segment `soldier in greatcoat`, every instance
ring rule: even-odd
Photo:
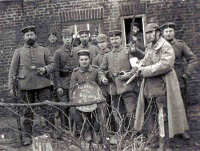
[[[38,99],[41,103],[46,100],[50,100],[50,88],[51,84],[50,80],[48,76],[53,70],[52,65],[51,67],[52,61],[50,51],[46,48],[38,45],[36,41],[35,26],[28,26],[21,30],[24,35],[25,42],[24,46],[15,50],[10,67],[9,74],[9,88],[12,95],[15,93],[13,92],[16,82],[21,95],[20,96],[21,100],[25,103],[34,103],[36,99],[36,95]],[[34,115],[31,107],[25,107],[23,114],[24,118],[23,119],[23,126],[22,130],[23,134],[23,140],[22,144],[26,146],[32,144],[32,131],[33,121]],[[54,128],[54,114],[52,110],[52,107],[48,106],[41,106],[42,110],[46,113],[43,115],[47,123]]]
[[[138,100],[137,108],[136,112],[135,129],[140,131],[147,124],[149,135],[154,136],[150,143],[150,147],[154,149],[158,147],[158,136],[156,132],[156,128],[159,128],[159,136],[160,142],[164,143],[163,145],[165,146],[165,141],[177,134],[181,134],[188,130],[188,125],[182,98],[181,95],[177,77],[173,67],[174,66],[175,56],[174,51],[172,47],[161,35],[159,26],[155,23],[151,23],[146,26],[146,31],[147,39],[150,43],[147,45],[144,59],[141,62],[142,66],[138,69],[143,79]]]
[[[197,67],[198,61],[197,57],[196,56],[186,44],[184,41],[180,40],[175,38],[175,25],[173,22],[169,22],[164,24],[161,26],[163,36],[172,46],[174,50],[175,54],[175,63],[174,68],[178,77],[180,87],[182,96],[184,103],[186,111],[186,116],[187,114],[187,109],[188,103],[186,99],[186,81],[191,77],[194,72],[196,67]],[[181,135],[184,139],[188,139],[191,137],[186,133],[185,133]]]

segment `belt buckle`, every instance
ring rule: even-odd
[[[36,66],[31,66],[31,69],[34,70],[36,69]]]

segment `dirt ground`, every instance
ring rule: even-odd
[[[28,151],[32,151],[32,146],[24,147],[23,148],[20,144],[19,134],[17,131],[17,125],[16,118],[13,117],[8,114],[6,118],[6,116],[0,116],[0,151]],[[191,139],[186,141],[177,136],[171,140],[170,145],[174,151],[200,151],[200,118],[193,118],[191,113],[189,117],[192,120],[189,120],[190,129],[189,133],[191,137]],[[64,137],[64,141],[60,141],[50,140],[51,143],[54,148],[55,151],[69,151],[67,150],[75,151],[79,151],[79,149],[73,146],[70,147],[70,149],[66,149],[66,142],[68,142],[67,138]],[[44,122],[40,119],[35,118],[34,124],[34,137],[39,136],[44,134],[43,127],[44,129]],[[86,146],[86,150],[93,150],[97,151],[95,144],[91,145],[93,146],[92,148],[94,149],[88,149],[89,144],[82,143]],[[9,111],[4,111],[4,113],[0,115],[4,115]],[[112,150],[114,151],[116,150],[115,146],[114,145]]]

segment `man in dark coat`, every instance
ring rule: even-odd
[[[186,80],[188,80],[192,75],[198,63],[197,57],[196,56],[185,43],[184,41],[180,40],[175,38],[175,24],[171,22],[170,22],[163,24],[161,27],[163,36],[172,46],[174,50],[175,54],[175,63],[174,68],[178,77],[180,87],[182,96],[184,103],[186,111],[186,116],[187,114],[187,106],[188,106],[186,98]],[[188,139],[190,138],[188,134],[186,133],[185,132],[182,136],[183,138]],[[185,61],[186,59],[186,63]]]
[[[107,85],[110,92],[110,95],[112,95],[112,105],[114,117],[116,122],[116,126],[119,131],[119,128],[124,125],[120,125],[120,119],[119,112],[121,116],[125,116],[126,111],[127,113],[126,115],[129,120],[128,121],[130,122],[129,127],[131,130],[133,127],[134,117],[135,113],[136,103],[136,99],[134,91],[135,83],[133,82],[126,86],[124,86],[124,83],[135,73],[132,69],[131,65],[129,60],[136,55],[134,51],[133,55],[132,53],[127,53],[125,47],[120,43],[122,42],[121,31],[115,30],[117,31],[111,31],[109,32],[110,40],[111,43],[113,48],[111,52],[107,53],[103,59],[99,72],[101,81],[104,85]],[[125,110],[122,107],[123,103],[125,106]]]
[[[144,52],[145,51],[144,42],[143,35],[139,30],[140,24],[136,22],[134,22],[132,26],[133,28],[131,29],[132,31],[128,36],[129,39],[128,42],[129,45],[140,50]]]
[[[56,51],[54,55],[54,61],[55,69],[56,69],[53,73],[53,80],[54,86],[57,92],[59,101],[62,102],[69,102],[69,92],[70,80],[73,69],[78,66],[78,60],[76,60],[77,56],[76,52],[72,47],[72,36],[73,36],[72,32],[68,29],[64,29],[63,28],[62,33],[63,46],[61,47],[57,50]],[[69,109],[67,108],[62,108],[61,106],[60,114],[61,124],[63,128],[69,128]]]
[[[17,86],[20,91],[21,95],[21,100],[26,103],[34,103],[37,95],[39,101],[42,102],[46,100],[50,100],[50,85],[51,87],[50,79],[46,77],[53,71],[52,65],[51,67],[52,61],[50,51],[46,48],[38,45],[36,41],[35,28],[34,26],[29,26],[22,29],[22,33],[24,34],[24,38],[25,42],[24,46],[15,50],[12,60],[9,72],[9,85],[10,91],[12,95],[14,94],[13,89],[16,86],[13,84],[17,83]],[[30,145],[32,142],[32,137],[31,139],[33,122],[34,115],[31,107],[25,107],[24,110],[23,129],[22,131],[24,135],[23,138],[23,145]],[[54,125],[54,114],[52,111],[52,107],[48,106],[41,106],[42,110],[45,112],[44,117],[47,122],[52,126]]]
[[[159,26],[155,23],[151,23],[146,26],[146,31],[147,39],[151,42],[147,45],[144,59],[140,62],[141,66],[138,70],[140,71],[142,77],[144,77],[140,90],[136,112],[135,129],[141,131],[145,123],[149,129],[150,135],[156,136],[150,142],[150,147],[153,148],[158,147],[158,142],[155,128],[158,127],[160,132],[159,139],[163,141],[164,138],[165,142],[168,138],[172,138],[174,135],[183,133],[188,129],[188,125],[187,121],[184,107],[176,74],[173,68],[175,59],[174,51],[172,47],[165,39],[160,36],[160,30]],[[147,119],[144,118],[147,117]]]

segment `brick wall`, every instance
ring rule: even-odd
[[[93,20],[98,19],[103,19],[105,31],[106,32],[111,29],[121,29],[120,19],[120,15],[132,15],[135,11],[136,5],[139,8],[138,13],[146,14],[148,22],[152,22],[155,21],[161,24],[167,21],[172,21],[176,23],[177,27],[177,37],[184,40],[196,55],[200,56],[200,20],[199,15],[200,3],[196,0],[141,0],[141,2],[138,6],[136,3],[137,0],[41,0],[27,0],[23,3],[20,1],[0,2],[0,74],[0,94],[7,90],[7,76],[10,63],[14,50],[23,43],[20,31],[21,28],[27,25],[33,24],[37,26],[39,44],[40,43],[46,44],[48,32],[53,29],[59,32],[61,31],[61,21],[75,21],[89,19]],[[194,104],[199,104],[200,90],[200,68],[198,68],[192,79],[188,81],[188,99]],[[195,114],[199,109],[199,105],[196,109]],[[86,15],[81,17],[83,11]]]

